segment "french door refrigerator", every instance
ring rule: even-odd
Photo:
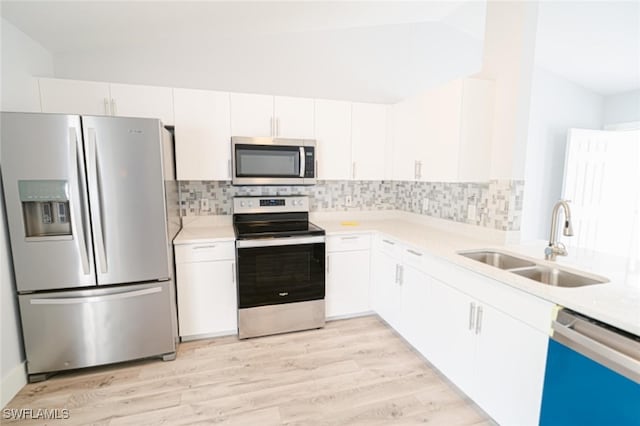
[[[177,191],[174,170],[172,137],[159,120],[131,118],[3,112],[0,121],[1,143],[0,157],[4,193],[29,379],[33,382],[45,379],[50,372],[98,365],[154,356],[173,360],[177,335],[172,240],[179,229]]]

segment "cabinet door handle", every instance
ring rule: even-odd
[[[352,179],[355,179],[356,177],[356,162],[352,162]]]
[[[232,275],[232,283],[235,283],[236,281],[236,277],[235,262],[233,262],[231,263]]]
[[[480,334],[482,328],[482,324],[483,310],[482,306],[478,306],[477,311],[476,325],[475,332],[476,334]]]
[[[395,266],[395,278],[394,282],[397,284],[399,281],[399,266],[397,263]]]
[[[330,272],[330,255],[327,255],[326,260],[326,271],[328,275]]]
[[[117,114],[117,105],[115,99],[112,98],[111,101],[111,114],[112,116],[116,116]]]
[[[475,325],[476,310],[476,306],[474,302],[470,302],[469,307],[468,328],[469,330],[473,330]]]
[[[279,118],[276,118],[275,121],[275,135],[276,137],[279,136]]]
[[[399,285],[402,286],[403,284],[403,279],[404,267],[403,265],[399,265]]]
[[[271,137],[275,136],[275,128],[274,117],[271,117],[270,120]]]
[[[110,115],[109,99],[105,97],[103,100],[104,108],[104,114],[106,115]]]
[[[359,236],[345,236],[341,237],[341,240],[354,240],[359,238]]]
[[[416,256],[420,256],[419,257],[423,255],[422,253],[409,249],[407,249],[407,252]]]
[[[216,247],[216,245],[214,244],[212,245],[206,245],[196,246],[192,247],[193,250],[206,249],[211,249]]]
[[[395,242],[384,239],[382,241],[385,243],[392,245],[395,245]]]

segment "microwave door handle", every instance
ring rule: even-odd
[[[305,174],[305,148],[303,147],[299,147],[300,157],[300,173],[299,177],[302,178],[304,178]]]

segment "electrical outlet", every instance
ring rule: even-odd
[[[469,204],[468,207],[467,215],[467,219],[473,221],[476,219],[476,205],[474,204]]]
[[[208,210],[209,208],[209,200],[205,198],[201,198],[203,199],[200,199],[200,209],[203,210]]]
[[[348,206],[346,207],[351,206],[352,202],[352,197],[349,195],[348,194],[345,198],[345,205]]]
[[[423,200],[422,207],[422,211],[424,212],[428,211],[429,201],[429,200],[430,199],[426,198],[424,199]]]

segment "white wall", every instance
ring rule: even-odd
[[[601,129],[604,110],[604,98],[599,95],[542,68],[536,67],[533,74],[525,167],[525,184],[521,236],[522,241],[534,239],[547,239],[549,235],[552,208],[555,202],[560,199],[563,186],[565,153],[568,128]]]
[[[39,96],[37,87],[31,75],[53,76],[53,63],[51,54],[2,18],[0,31],[2,35],[1,46],[1,99],[2,111],[39,111]],[[4,198],[0,197],[0,324],[1,331],[0,366],[0,380],[1,394],[0,405],[4,407],[15,394],[24,384],[26,379],[17,304],[6,220],[4,212]]]
[[[0,103],[2,111],[25,111],[32,112],[40,110],[39,92],[37,82],[32,76],[53,76],[53,55],[2,17],[0,26],[1,38],[1,81]]]
[[[605,97],[604,102],[604,126],[623,123],[640,122],[640,89],[638,90],[632,91]]]

